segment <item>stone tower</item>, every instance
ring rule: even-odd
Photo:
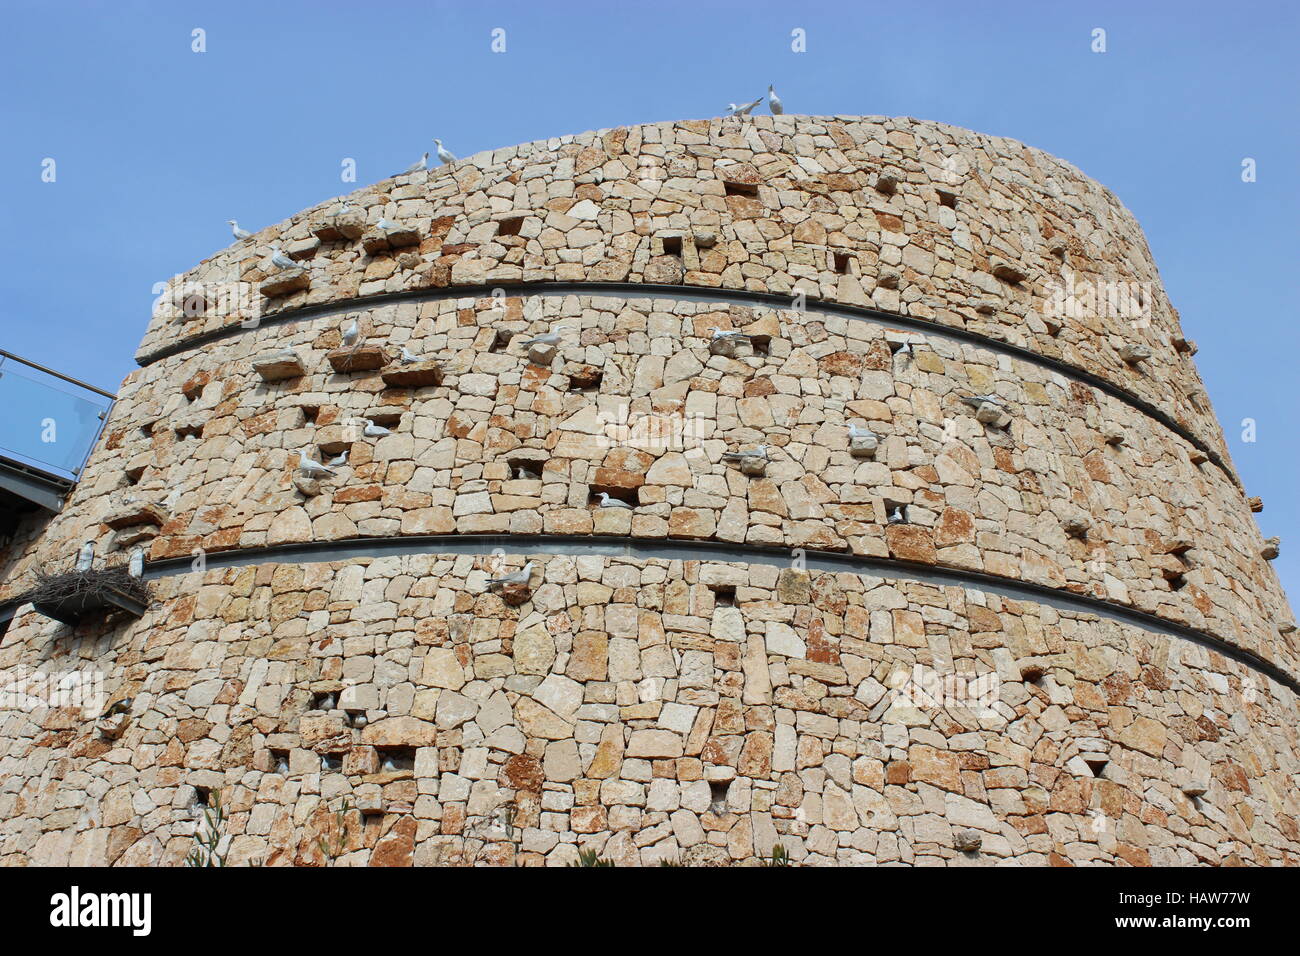
[[[93,675],[105,707],[10,702],[0,717],[0,863],[178,864],[193,848],[197,820],[219,798],[227,864],[565,864],[587,847],[620,865],[752,863],[780,846],[801,863],[1294,864],[1299,853],[1297,642],[1291,614],[1213,413],[1137,222],[1111,193],[1063,162],[1020,143],[914,119],[768,116],[639,125],[515,146],[381,182],[240,239],[176,280],[159,302],[104,434],[64,511],[5,557],[1,598],[14,613],[0,644],[0,666],[11,674]],[[109,565],[147,546],[148,600],[51,618],[31,602],[39,571],[63,568],[86,539]],[[532,561],[526,583],[488,585]],[[330,463],[333,473],[305,474],[299,456]],[[302,266],[276,268],[273,245]]]

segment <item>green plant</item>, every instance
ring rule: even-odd
[[[344,796],[339,807],[332,813],[333,821],[332,831],[329,835],[324,834],[318,837],[317,844],[327,861],[327,865],[343,854],[347,845],[347,814],[351,808],[348,798]]]
[[[201,823],[196,829],[194,835],[195,846],[185,858],[185,865],[189,867],[225,867],[226,852],[219,848],[223,837],[222,831],[225,821],[225,810],[221,803],[219,792],[214,790],[211,794],[211,803],[204,809]]]
[[[770,867],[788,867],[792,865],[792,861],[788,853],[780,843],[773,846],[771,857],[766,860],[762,865]]]
[[[599,858],[598,854],[596,850],[578,850],[578,861],[567,864],[570,867],[613,867],[614,863],[611,860]]]

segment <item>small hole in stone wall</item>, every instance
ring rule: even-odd
[[[333,692],[319,692],[312,695],[311,710],[316,711],[326,711],[335,709],[337,706],[337,695]]]
[[[676,256],[680,257],[682,254],[682,236],[665,236],[662,241],[663,245],[663,255]]]
[[[13,619],[13,614],[11,610],[8,616],[0,617],[0,639],[6,634]]]
[[[569,391],[576,392],[599,391],[604,372],[598,369],[589,366],[572,372],[569,376]]]
[[[147,466],[140,466],[135,468],[129,468],[124,471],[124,476],[128,485],[135,485],[139,483],[147,469]]]
[[[153,423],[141,425],[140,430],[141,435],[147,439],[152,439],[153,433]]]
[[[497,236],[519,236],[525,217],[520,216],[505,218],[499,221]]]
[[[734,607],[736,603],[736,590],[735,586],[723,585],[712,586],[712,589],[716,607]]]
[[[1091,770],[1094,777],[1100,777],[1108,763],[1108,760],[1103,758],[1085,758],[1084,761]]]
[[[533,459],[515,458],[507,458],[507,464],[510,470],[511,478],[521,480],[540,480],[542,476],[542,463]]]
[[[413,771],[416,757],[414,747],[387,746],[389,747],[377,747],[381,772],[390,772]]]
[[[176,440],[181,441],[191,438],[200,438],[204,427],[200,424],[179,426],[174,429]]]
[[[710,802],[709,811],[717,815],[727,813],[727,798],[730,785],[730,781],[710,781]]]
[[[489,353],[498,353],[506,350],[514,333],[502,330],[497,330],[494,338],[489,347]]]
[[[397,429],[400,423],[402,417],[401,412],[368,412],[362,417],[370,419],[376,425],[393,430]]]
[[[1036,685],[1040,684],[1045,675],[1045,669],[1038,665],[1029,664],[1031,665],[1023,665],[1020,672],[1022,681]]]
[[[1171,591],[1181,591],[1186,585],[1187,581],[1183,574],[1173,574],[1166,577],[1167,581]]]
[[[837,274],[849,274],[850,253],[845,252],[832,251],[832,261],[833,271]]]
[[[316,424],[320,410],[320,406],[308,405],[299,406],[302,410],[305,423]]]
[[[323,754],[321,757],[321,770],[324,772],[339,772],[342,768],[342,757],[338,754]]]
[[[957,198],[956,193],[949,190],[936,189],[938,199],[941,205],[951,208],[955,208],[957,203]]]
[[[211,788],[200,786],[194,786],[194,806],[201,809],[211,806]]]
[[[638,504],[639,498],[636,490],[605,485],[590,485],[589,489],[588,506],[595,508],[601,507],[600,493],[606,493],[610,499],[624,502],[630,506],[634,507]]]
[[[753,354],[758,355],[770,355],[771,336],[750,336],[749,341]]]
[[[759,187],[755,184],[747,184],[731,182],[724,183],[725,196],[742,196],[756,198],[759,196]]]
[[[273,772],[282,776],[287,776],[289,773],[289,751],[286,749],[272,749],[270,752]]]

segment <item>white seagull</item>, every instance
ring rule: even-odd
[[[400,351],[399,360],[401,364],[412,364],[420,361],[418,356],[410,352],[406,346],[402,346]]]
[[[875,437],[874,433],[868,428],[860,426],[855,422],[850,422],[848,425],[849,438],[864,438]]]
[[[328,466],[333,467],[345,466],[348,460],[349,450],[345,449],[342,453],[329,460]]]
[[[457,157],[443,146],[440,139],[435,138],[434,141],[437,148],[436,151],[437,158],[444,164],[449,164],[457,161]]]
[[[973,407],[978,408],[984,404],[990,404],[1001,407],[1005,404],[998,396],[991,394],[982,395],[962,396],[960,400]]]
[[[738,330],[724,330],[717,327],[709,327],[709,331],[712,333],[711,340],[714,341],[727,338],[748,338],[749,336]]]
[[[620,499],[612,498],[605,492],[599,492],[597,497],[601,498],[599,508],[633,509],[633,505]]]
[[[762,101],[763,97],[761,96],[757,99],[747,104],[738,105],[733,103],[729,104],[729,115],[736,116],[741,116],[750,114]]]
[[[896,506],[888,517],[888,524],[906,524],[907,522],[902,506]]]
[[[412,174],[426,169],[430,153],[425,152],[419,160],[405,169],[402,175]]]
[[[281,269],[285,270],[289,269],[302,268],[301,264],[288,257],[278,246],[273,246],[271,260],[274,265]]]
[[[768,96],[770,112],[774,115],[782,115],[784,111],[782,102],[775,92],[773,87],[770,83]]]
[[[79,551],[75,566],[75,570],[80,571],[88,571],[92,569],[94,554],[94,541],[86,541]]]
[[[561,337],[561,333],[568,330],[568,326],[560,325],[555,327],[553,331],[539,335],[524,341],[521,344],[525,346],[538,345],[548,345],[560,343]]]
[[[371,419],[362,419],[365,423],[365,427],[362,434],[366,437],[380,437],[391,434],[390,429],[377,425]]]
[[[359,333],[359,327],[357,319],[353,317],[351,324],[342,331],[342,344],[349,346],[357,344]]]
[[[906,342],[903,346],[899,348],[895,354],[897,356],[914,356],[914,350],[911,342]]]
[[[144,548],[136,547],[131,553],[128,566],[128,574],[134,578],[141,578],[143,574],[144,562]]]
[[[305,475],[309,477],[318,477],[322,475],[335,475],[334,470],[330,467],[314,460],[309,457],[305,451],[300,450],[299,467],[300,471]]]
[[[382,231],[392,231],[400,228],[399,224],[387,219],[386,217],[381,217],[379,221],[376,224],[376,228]]]
[[[487,585],[489,588],[494,586],[508,584],[527,584],[530,579],[532,569],[536,562],[529,560],[520,570],[510,573],[498,578],[488,578]]]
[[[236,220],[232,219],[227,221],[231,225],[233,236],[237,239],[244,239],[252,237],[252,233],[240,227]]]

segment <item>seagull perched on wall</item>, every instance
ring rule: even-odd
[[[359,326],[356,317],[353,317],[351,324],[344,329],[342,333],[342,345],[351,346],[357,344],[359,333]]]
[[[400,350],[399,360],[401,364],[412,364],[420,361],[418,356],[410,352],[406,346],[402,346]]]
[[[741,339],[749,339],[748,335],[738,330],[724,330],[717,327],[709,327],[708,330],[712,333],[711,340],[716,341],[729,338],[738,340]]]
[[[762,102],[763,98],[761,95],[758,99],[747,104],[738,105],[733,103],[729,104],[729,115],[736,116],[741,116],[748,115]]]
[[[991,404],[1000,407],[1004,407],[1004,401],[997,396],[992,394],[983,395],[961,396],[961,400],[972,407],[978,408],[985,404]]]
[[[75,566],[75,571],[90,571],[93,565],[94,551],[94,541],[86,541],[79,551]]]
[[[381,231],[393,231],[401,228],[400,225],[382,216],[376,224],[376,228]]]
[[[131,552],[128,564],[128,574],[134,578],[142,578],[144,566],[144,551],[142,547],[137,547]]]
[[[323,475],[334,475],[335,471],[330,467],[314,460],[310,458],[304,450],[300,450],[299,467],[300,471],[308,477],[319,477]]]
[[[342,453],[329,460],[328,466],[333,467],[345,466],[348,460],[349,450],[345,449]]]
[[[768,96],[770,112],[774,115],[782,115],[784,111],[782,102],[775,92],[773,87],[770,83]]]
[[[861,426],[856,422],[850,422],[848,425],[848,431],[850,439],[871,438],[876,437],[874,433],[868,428]]]
[[[271,261],[274,265],[283,270],[302,268],[302,265],[289,257],[281,250],[279,246],[273,246]]]
[[[908,523],[903,506],[897,506],[888,514],[888,524],[906,524]]]
[[[426,169],[430,153],[426,151],[419,160],[408,167],[403,171],[402,175],[412,174]]]
[[[436,153],[437,157],[441,163],[446,164],[457,162],[457,157],[443,146],[440,139],[436,138],[433,140],[437,148]]]
[[[361,419],[366,423],[362,433],[366,437],[381,437],[391,434],[390,429],[377,425],[371,419]]]
[[[895,356],[901,356],[912,357],[914,354],[913,346],[911,342],[906,342],[895,352]]]
[[[568,330],[568,326],[560,325],[555,327],[553,331],[545,333],[521,342],[523,346],[540,345],[551,345],[559,343],[561,339],[561,333]]]
[[[509,584],[528,584],[535,562],[530,560],[520,570],[495,578],[489,578],[486,583],[488,588]]]
[[[748,459],[755,459],[770,460],[768,453],[768,446],[765,444],[761,444],[752,450],[744,450],[737,452],[725,452],[722,456],[723,460],[732,461],[740,461]]]
[[[537,480],[541,478],[540,472],[533,470],[522,464],[515,466],[515,478],[521,480]]]
[[[612,498],[605,492],[599,492],[598,496],[600,500],[599,508],[629,509],[633,509],[633,504],[616,498]]]
[[[231,225],[233,236],[237,239],[246,239],[251,237],[252,233],[240,227],[236,220],[232,219],[227,221]]]

